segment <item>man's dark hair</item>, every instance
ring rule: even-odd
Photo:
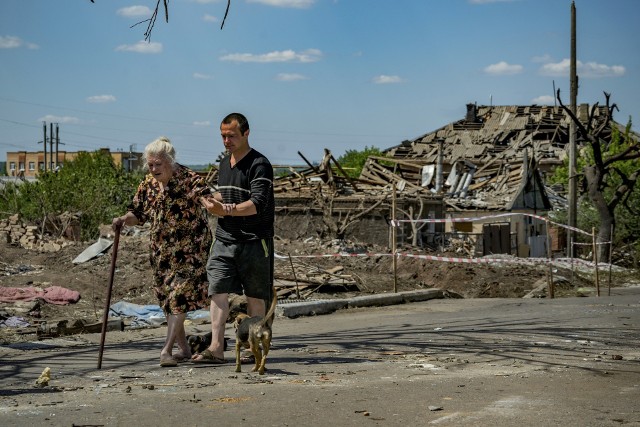
[[[231,125],[233,121],[237,121],[241,134],[243,135],[250,130],[248,120],[243,114],[239,113],[230,113],[222,120],[222,124]]]

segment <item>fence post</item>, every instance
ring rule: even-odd
[[[613,234],[614,228],[612,223],[611,228],[610,234],[609,249],[609,262],[608,283],[608,296],[612,295],[611,294],[612,268],[612,256],[613,238]]]
[[[599,298],[600,294],[598,266],[597,244],[596,239],[595,227],[592,227],[592,229],[593,261],[595,266],[595,271],[596,293]]]
[[[573,259],[574,251],[574,246],[573,237],[569,235],[569,248],[570,252],[569,254],[571,266],[571,284],[573,287],[574,283],[574,257]]]
[[[552,266],[552,258],[551,243],[549,225],[550,224],[548,219],[545,219],[546,235],[546,240],[548,263],[548,288],[549,296],[552,300],[554,297],[554,288]]]
[[[396,185],[395,180],[392,184],[392,251],[393,279],[394,293],[398,292],[397,291],[397,225],[395,221],[396,219]]]

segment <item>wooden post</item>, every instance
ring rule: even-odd
[[[552,260],[551,241],[550,237],[549,224],[549,219],[545,220],[546,234],[546,240],[548,263],[548,286],[549,298],[554,299],[554,285],[553,281]]]
[[[573,240],[573,236],[569,236],[569,250],[570,250],[569,254],[571,266],[571,278],[570,282],[573,287],[574,283],[574,275],[575,273],[574,262],[573,253],[574,255],[573,248],[574,245]]]
[[[105,309],[104,309],[100,342],[97,369],[101,369],[104,349],[105,339],[107,329],[111,298],[114,279],[120,234],[122,225],[119,225],[115,230],[114,240],[112,250],[112,256],[111,260],[109,281],[105,303]]]
[[[609,249],[609,262],[608,283],[608,296],[612,295],[611,294],[612,271],[612,256],[613,238],[613,234],[614,228],[612,223],[611,228],[610,236]]]
[[[296,295],[297,299],[300,299],[299,287],[295,270],[290,253],[289,252],[288,256],[292,270],[294,278],[296,285]]]
[[[595,274],[596,292],[597,296],[600,296],[599,275],[598,268],[598,264],[597,245],[596,238],[595,227],[592,227],[592,236],[593,256],[593,260],[595,268]]]
[[[50,162],[49,168],[50,170],[54,170],[53,163],[53,144],[54,140],[53,135],[54,134],[53,129],[53,123],[50,123],[50,136],[49,141],[50,147],[49,145],[50,151],[50,157],[49,164]]]
[[[569,237],[575,241],[577,236],[575,229],[577,225],[577,158],[576,124],[574,120],[570,120],[569,127],[569,151],[568,155],[569,167],[569,176],[567,200],[568,202],[568,225],[573,228],[568,229],[569,233]],[[577,63],[576,34],[576,10],[575,3],[573,0],[571,6],[570,65],[569,75],[570,81],[570,109],[573,114],[577,116],[577,102],[578,86]],[[575,249],[572,246],[571,250]]]
[[[395,222],[396,218],[396,185],[395,180],[392,184],[392,259],[393,271],[394,289],[394,293],[397,292],[397,226]]]
[[[48,168],[47,167],[47,129],[46,122],[43,122],[43,133],[44,137],[43,141],[44,155],[44,169],[42,169],[46,172]]]

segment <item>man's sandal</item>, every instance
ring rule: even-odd
[[[163,367],[174,367],[178,365],[178,363],[173,357],[169,356],[170,357],[161,357],[160,362],[160,366]]]

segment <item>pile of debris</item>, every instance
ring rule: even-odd
[[[294,170],[287,176],[278,177],[275,181],[274,186],[276,205],[276,233],[286,238],[294,239],[309,235],[327,239],[349,239],[382,245],[390,245],[389,225],[395,214],[413,219],[427,216],[442,217],[443,208],[442,197],[424,188],[412,184],[390,172],[386,179],[368,179],[362,176],[355,178],[349,175],[326,148],[322,162],[318,165],[311,164],[302,154],[298,153],[307,164],[308,168]],[[409,239],[410,235],[400,237]]]
[[[454,210],[477,209],[496,211],[511,210],[517,193],[523,185],[538,185],[540,191],[545,191],[544,177],[562,164],[567,155],[568,131],[571,120],[559,106],[480,106],[468,104],[466,117],[411,140],[407,140],[385,152],[388,157],[370,159],[361,175],[370,179],[386,178],[391,173],[398,175],[411,184],[427,188],[436,193],[443,194],[448,208]],[[579,107],[578,115],[581,120],[587,120],[589,106],[584,104]],[[566,206],[566,200],[558,196],[556,189],[552,202],[558,206]],[[596,120],[606,115],[606,106],[594,110]],[[551,207],[539,204],[537,209],[547,209]],[[529,208],[537,208],[533,203]]]
[[[54,238],[39,231],[39,227],[34,225],[27,225],[21,221],[19,214],[15,214],[4,220],[0,220],[0,242],[5,242],[11,244],[20,246],[24,248],[44,252],[56,252],[70,243],[65,237]],[[63,217],[64,214],[59,217]]]
[[[31,247],[37,240],[37,226],[28,226],[22,223],[18,214],[15,214],[4,220],[0,220],[0,241],[10,243],[17,243],[24,247]]]

